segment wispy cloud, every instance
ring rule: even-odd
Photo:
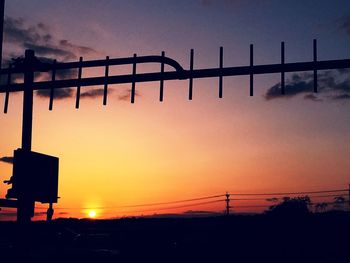
[[[4,24],[4,41],[11,44],[12,50],[14,46],[17,51],[5,54],[6,59],[9,60],[14,57],[19,57],[23,54],[25,49],[33,49],[40,61],[47,63],[53,63],[54,58],[59,62],[63,62],[72,60],[76,60],[81,56],[99,54],[96,50],[90,47],[81,45],[76,45],[65,39],[61,39],[57,38],[49,26],[43,23],[31,24],[22,18],[18,18],[6,17]],[[63,99],[71,97],[74,95],[73,89],[69,88],[64,89],[56,89],[54,93],[54,99]],[[76,68],[71,70],[58,70],[56,73],[56,79],[64,79],[77,77],[77,72]],[[50,97],[50,90],[40,90],[35,93],[40,97],[45,98]],[[99,93],[90,91],[82,94],[82,97],[97,97]],[[47,77],[47,73],[43,73],[36,76],[38,79]]]
[[[59,62],[64,62],[70,60],[77,60],[79,56],[98,54],[98,51],[88,46],[76,45],[65,39],[61,39],[57,38],[49,26],[43,23],[31,24],[22,18],[16,18],[6,17],[4,27],[4,40],[17,48],[16,50],[21,53],[12,52],[7,54],[7,59],[19,56],[24,53],[24,49],[33,49],[40,61],[51,64],[55,58]],[[54,92],[54,99],[65,99],[75,96],[75,88],[66,88],[64,89],[56,89]],[[56,70],[56,79],[60,79],[77,78],[77,69],[72,70]],[[86,91],[82,91],[81,98],[97,98],[103,95],[103,88],[97,88],[95,89],[89,89]],[[129,101],[131,90],[128,90],[119,95],[117,99],[123,101]],[[50,89],[36,91],[36,95],[42,98],[46,98],[50,96]],[[48,73],[37,74],[36,79],[46,79],[49,77]],[[140,92],[136,92],[134,96],[140,96]],[[113,92],[113,90],[109,88],[109,94]]]
[[[55,89],[54,92],[54,98],[57,99],[64,99],[72,97],[74,94],[73,89],[71,88],[66,88],[62,89]],[[50,97],[50,90],[44,89],[46,90],[38,90],[36,93],[37,96],[40,97],[45,98]]]
[[[318,102],[326,100],[345,100],[350,99],[350,70],[344,70],[330,71],[325,71],[318,73],[318,91],[317,95],[313,93],[313,74],[309,73],[297,74],[293,74],[291,78],[287,80],[285,88],[285,95],[281,95],[281,83],[278,83],[269,88],[265,94],[265,99],[268,100],[283,98],[288,99],[300,94],[304,94],[304,99],[313,101]]]
[[[41,56],[45,57],[54,58],[60,61],[76,60],[80,56],[95,54],[99,54],[96,50],[90,47],[78,45],[72,43],[65,39],[59,39],[54,36],[50,27],[43,23],[31,24],[22,18],[16,18],[6,17],[4,23],[4,41],[16,46],[20,49],[32,49],[36,52],[37,56]]]
[[[118,97],[119,100],[124,101],[130,101],[131,97],[131,89],[127,89],[129,90],[125,90],[124,93],[120,94]],[[135,91],[135,97],[139,97],[142,95],[137,91]]]
[[[91,89],[81,94],[81,98],[94,98],[103,96],[104,92],[104,91],[101,87],[100,89],[96,88],[95,89]],[[108,95],[109,94],[115,90],[113,90],[109,89],[108,91]]]

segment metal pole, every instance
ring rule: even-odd
[[[348,197],[348,202],[350,208],[350,184],[349,184]]]
[[[227,217],[230,213],[230,195],[227,191],[226,194],[226,201],[225,199],[226,203],[226,215]]]
[[[34,80],[33,63],[35,59],[35,55],[33,50],[25,50],[24,68],[25,66],[24,81],[25,87],[23,95],[23,109],[22,132],[22,150],[30,152],[31,151],[32,137],[32,127],[33,105],[33,89],[32,85]],[[31,196],[25,191],[24,191],[18,199],[17,220],[22,223],[28,223],[34,215],[34,209],[35,203]],[[27,175],[30,176],[30,174]]]
[[[2,57],[3,41],[3,35],[4,19],[4,12],[5,4],[5,0],[0,0],[0,31],[0,68],[2,68]]]

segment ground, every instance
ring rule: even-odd
[[[114,220],[93,220],[59,219],[48,224],[44,222],[34,222],[28,227],[19,226],[14,222],[0,222],[0,248],[1,258],[15,262],[25,259],[26,262],[70,262],[74,261],[85,262],[212,262],[224,261],[229,262],[340,262],[349,263],[350,259],[349,239],[350,235],[350,213],[340,212],[330,212],[332,213],[312,214],[298,216],[274,215],[234,216],[203,218],[133,218]]]

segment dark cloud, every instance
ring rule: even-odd
[[[118,99],[122,101],[130,101],[131,99],[131,89],[126,90],[123,94],[122,94],[118,96]],[[142,95],[137,91],[135,91],[135,97],[138,97]]]
[[[68,50],[61,49],[60,47],[50,46],[43,44],[23,43],[23,47],[26,49],[30,49],[34,50],[36,54],[40,56],[55,57],[63,58],[64,61],[69,60],[77,59],[77,56],[72,52]]]
[[[68,212],[60,212],[57,214],[62,215],[68,215]]]
[[[313,93],[313,74],[307,73],[297,74],[293,74],[290,79],[287,80],[285,87],[285,95],[281,95],[281,85],[282,84],[278,83],[273,86],[269,88],[265,95],[265,99],[268,100],[280,98],[289,98],[294,97],[299,94],[304,94],[304,99],[309,100],[320,102],[326,99],[330,100],[349,99],[350,97],[350,70],[337,70],[335,71],[323,71],[318,73],[318,91],[317,95]]]
[[[93,98],[100,97],[104,94],[104,90],[101,88],[99,89],[92,89],[81,94],[81,98]],[[110,90],[107,92],[110,93],[114,91]]]
[[[4,23],[4,41],[23,49],[33,49],[39,57],[40,56],[49,57],[57,59],[57,61],[64,61],[77,59],[80,56],[93,54],[97,54],[97,51],[92,48],[85,46],[76,45],[65,39],[58,39],[54,37],[49,26],[43,23],[40,23],[33,25],[28,24],[23,18],[16,18],[6,17]]]
[[[13,157],[3,156],[5,157],[1,157],[0,160],[0,162],[3,162],[13,164]]]
[[[73,88],[65,88],[61,89],[55,89],[54,92],[54,99],[64,99],[72,97],[74,95]],[[43,90],[38,90],[36,93],[37,96],[44,98],[50,97],[50,89],[45,89]]]
[[[11,60],[10,58],[18,57],[24,54],[23,49],[31,49],[35,51],[38,58],[42,62],[51,64],[55,58],[59,62],[64,62],[70,60],[77,60],[79,56],[97,54],[98,52],[92,48],[85,46],[76,45],[65,39],[58,39],[53,35],[49,26],[43,23],[38,23],[34,25],[31,25],[22,18],[16,18],[6,17],[4,23],[4,40],[20,50],[21,54],[17,54],[13,52],[5,56],[5,63],[8,64]],[[56,80],[65,79],[78,77],[76,68],[71,70],[56,70]],[[54,98],[59,99],[64,99],[73,96],[73,89],[69,88],[65,89],[57,89],[54,94]],[[36,93],[39,97],[45,98],[50,96],[50,89],[46,90],[41,90]],[[35,75],[37,80],[50,77],[49,73],[39,73]],[[97,95],[86,94],[85,97],[92,97]],[[15,82],[20,78],[13,77],[12,81]],[[6,81],[4,78],[2,82]]]

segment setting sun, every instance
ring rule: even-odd
[[[96,211],[92,210],[89,210],[88,213],[89,218],[95,218],[97,214],[96,215]]]

